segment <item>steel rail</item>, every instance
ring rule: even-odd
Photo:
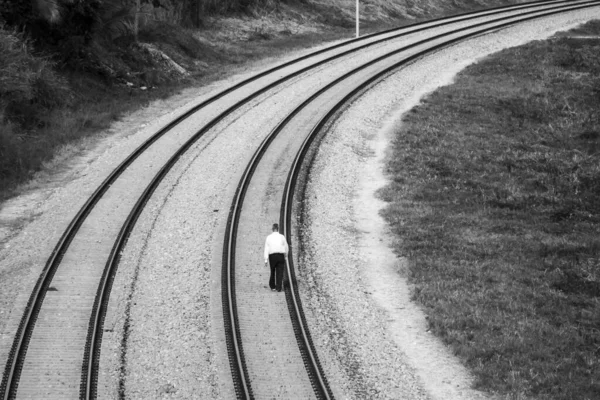
[[[252,391],[245,366],[242,343],[239,336],[239,331],[235,301],[235,288],[234,274],[235,240],[240,207],[247,189],[247,184],[266,149],[285,123],[281,123],[263,142],[253,157],[243,176],[242,181],[246,183],[238,186],[234,203],[231,210],[229,218],[224,249],[230,256],[224,269],[227,273],[227,309],[229,313],[229,320],[232,325],[231,333],[232,337],[232,344],[235,349],[236,364],[242,366],[239,371],[234,373],[239,379],[239,385],[235,385],[238,395],[242,394],[244,398],[253,399]],[[443,43],[400,62],[371,78],[359,87],[353,90],[349,98],[390,71],[423,55],[467,38],[478,35],[490,30],[494,30],[528,20],[550,15],[564,11],[564,10],[555,11],[542,13],[528,18],[522,18],[518,20],[480,30]],[[133,212],[128,221],[132,228],[144,205],[147,200],[171,167],[182,154],[196,141],[191,138],[188,145],[183,146],[161,170],[158,175],[149,186],[135,208],[138,212]],[[318,377],[319,382],[318,386],[322,393],[320,398],[331,398],[331,394],[323,375],[319,372]],[[302,327],[304,343],[312,343],[304,323]],[[116,244],[110,258],[118,259],[120,252],[120,246]],[[311,361],[320,369],[315,352],[309,350]],[[295,298],[293,285],[290,292],[294,298],[295,309],[299,311],[299,299]],[[124,239],[118,241],[124,244],[128,229],[124,226],[120,235]],[[474,27],[491,23],[491,22],[472,25],[468,30]],[[579,5],[568,9],[570,10],[587,7]],[[513,16],[498,19],[494,21],[515,18]],[[597,3],[597,0],[581,4]],[[334,84],[341,81],[346,77],[336,80]],[[304,107],[310,101],[306,101],[300,108]],[[300,314],[299,320],[303,320],[303,314]],[[524,14],[540,13],[534,11]],[[290,265],[288,265],[288,274],[290,274]],[[290,120],[292,116],[289,116],[286,121]],[[319,94],[325,91],[320,89]],[[291,114],[297,114],[298,110]],[[306,347],[312,348],[312,344]],[[370,61],[369,65],[374,64]],[[462,31],[467,29],[458,29]],[[406,47],[415,47],[411,45]]]
[[[116,168],[102,183],[83,206],[71,222],[59,240],[44,268],[32,292],[18,330],[6,365],[0,390],[3,394],[2,398],[6,400],[16,389],[14,381],[18,379],[16,369],[20,366],[13,360],[23,358],[30,337],[32,325],[36,318],[47,289],[58,266],[72,239],[79,229],[85,219],[102,196],[123,172],[129,166],[147,149],[162,136],[184,120],[188,118],[202,108],[241,87],[278,70],[312,57],[358,41],[362,41],[397,30],[407,29],[417,26],[430,23],[437,20],[451,19],[478,13],[486,13],[492,10],[511,9],[534,4],[551,3],[553,1],[541,0],[516,6],[506,6],[496,7],[483,11],[476,11],[409,25],[367,35],[357,39],[353,39],[310,53],[264,71],[246,79],[224,90],[195,106],[163,127],[155,134],[141,145]]]
[[[239,88],[278,70],[312,57],[352,43],[365,40],[397,30],[409,29],[413,27],[441,20],[448,20],[478,13],[486,15],[491,10],[511,9],[554,2],[546,0],[539,0],[530,3],[526,3],[516,6],[501,6],[482,11],[475,11],[454,16],[440,18],[374,33],[350,40],[310,53],[264,71],[248,78],[224,90],[195,106],[163,127],[155,134],[141,145],[116,168],[101,184],[79,211],[60,238],[44,268],[31,294],[18,330],[6,365],[0,390],[3,399],[7,400],[16,389],[14,381],[18,379],[18,364],[13,360],[23,358],[30,337],[32,325],[36,318],[47,289],[58,266],[72,239],[79,229],[85,219],[102,196],[123,172],[129,166],[147,149],[162,136],[184,120],[188,118],[202,108]]]
[[[306,325],[306,321],[297,287],[293,262],[291,239],[293,234],[292,223],[292,207],[299,174],[304,163],[304,159],[311,145],[316,138],[339,111],[342,107],[351,102],[356,95],[375,83],[394,70],[413,62],[431,52],[435,51],[471,37],[485,33],[490,30],[495,30],[502,27],[495,27],[475,32],[439,45],[414,55],[393,65],[364,82],[353,90],[326,113],[310,132],[297,155],[288,176],[282,200],[280,224],[287,239],[290,244],[287,267],[288,278],[290,283],[290,297],[292,297],[293,307],[297,314],[294,320],[298,323],[305,349],[309,354],[313,369],[320,372],[321,368],[310,334]],[[324,375],[319,375],[318,380],[322,393],[319,398],[330,399],[328,386]],[[517,23],[557,13],[553,12],[546,15],[527,18]],[[599,4],[577,7],[576,9],[596,6]],[[513,25],[516,23],[506,23],[503,27]]]
[[[246,371],[242,345],[237,324],[237,313],[235,303],[234,279],[235,263],[235,241],[242,203],[251,178],[260,160],[278,133],[289,123],[292,118],[317,97],[357,71],[407,49],[451,34],[508,19],[520,19],[485,28],[442,43],[420,52],[388,67],[362,83],[345,96],[319,123],[316,128],[311,131],[296,158],[287,181],[282,205],[281,222],[289,242],[291,235],[291,206],[295,184],[302,160],[318,131],[332,115],[358,93],[393,70],[407,64],[432,52],[477,35],[527,21],[567,11],[596,6],[598,0],[580,3],[572,7],[567,6],[555,7],[551,12],[533,11],[472,25],[449,33],[438,35],[391,52],[357,68],[338,78],[314,94],[294,110],[271,131],[254,154],[238,185],[231,208],[225,235],[223,281],[228,290],[226,310],[230,313],[225,317],[232,333],[230,348],[236,349],[233,357],[236,361],[237,369],[233,376],[243,377],[243,381],[234,383],[239,398],[252,398],[252,390],[248,383],[248,375]],[[298,324],[301,351],[310,361],[308,367],[316,394],[320,398],[331,399],[332,395],[322,371],[307,328],[296,286],[292,258],[288,257],[287,269],[289,280],[289,296],[296,314],[293,318]],[[530,17],[518,18],[530,14],[538,14]]]
[[[309,58],[361,40],[366,40],[374,36],[383,34],[389,31],[384,31],[365,36],[358,39],[354,39],[319,50],[274,67],[246,79],[220,92],[192,108],[166,125],[132,152],[120,165],[116,167],[94,192],[82,207],[70,223],[53,250],[31,294],[17,332],[6,364],[0,389],[2,399],[7,400],[16,394],[17,385],[20,371],[20,361],[24,358],[34,325],[46,292],[62,258],[73,238],[93,208],[108,189],[125,170],[145,151],[162,136],[202,108],[230,93],[273,72]],[[406,27],[396,29],[408,29]]]
[[[118,255],[124,246],[128,236],[136,221],[143,206],[147,200],[143,200],[139,208],[137,203],[126,221],[112,250],[101,281],[95,303],[94,310],[92,314],[84,358],[85,362],[83,366],[81,392],[81,398],[95,398],[95,383],[94,372],[99,362],[99,345],[97,341],[102,335],[102,327],[112,280],[115,274],[120,257]],[[168,161],[148,187],[148,194],[144,192],[143,197],[151,195],[170,167],[167,165],[174,165],[175,161],[201,136],[232,112],[254,98],[287,80],[312,68],[379,42],[392,39],[408,33],[402,33],[393,37],[384,39],[343,52],[294,72],[264,87],[248,96],[225,111],[206,125],[198,132]],[[496,13],[486,13],[485,16],[490,15]],[[445,23],[430,27],[436,27]]]
[[[103,183],[94,193],[78,213],[76,217],[70,224],[52,253],[34,289],[24,316],[17,335],[5,371],[1,389],[4,394],[3,398],[7,399],[16,392],[16,381],[18,381],[18,363],[14,362],[15,352],[18,358],[22,358],[26,350],[26,343],[30,338],[31,332],[24,326],[35,320],[47,288],[62,257],[73,237],[93,207],[110,186],[131,163],[152,144],[173,127],[203,107],[232,91],[271,72],[312,56],[347,44],[358,39],[354,39],[304,56],[268,70],[245,80],[225,90],[196,106],[164,127],[157,133],[140,146],[107,177]],[[382,32],[362,37],[358,40],[363,40],[382,33]],[[85,380],[91,381],[91,374],[87,373]],[[538,1],[534,4],[553,3],[544,1]],[[105,288],[110,287],[103,278],[103,284]],[[37,305],[31,303],[34,298],[38,299]],[[413,25],[419,25],[429,23],[429,21]],[[111,260],[118,259],[112,254]],[[91,392],[87,391],[89,397]],[[399,29],[408,29],[404,27]]]

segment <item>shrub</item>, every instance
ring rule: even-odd
[[[0,114],[5,123],[10,122],[24,128],[33,128],[42,121],[43,117],[48,111],[68,103],[70,96],[70,92],[67,81],[53,70],[53,63],[47,58],[32,55],[26,41],[19,35],[0,26],[0,73]]]

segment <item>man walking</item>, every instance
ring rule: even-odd
[[[269,281],[269,285],[272,291],[276,291],[281,292],[282,286],[285,262],[288,254],[288,245],[285,236],[279,233],[279,227],[276,222],[272,227],[272,233],[267,236],[265,243],[264,257],[265,261],[265,266],[270,263],[271,272]]]

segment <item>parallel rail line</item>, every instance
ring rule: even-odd
[[[203,108],[241,87],[279,70],[309,58],[355,42],[365,40],[377,35],[382,35],[386,31],[351,40],[319,50],[274,67],[248,78],[220,92],[197,105],[169,123],[143,143],[118,166],[111,173],[100,185],[78,212],[62,235],[50,256],[31,294],[14,341],[5,369],[0,387],[0,392],[2,399],[6,400],[15,396],[19,378],[20,369],[25,356],[29,340],[47,290],[60,263],[71,242],[86,218],[94,207],[110,187],[135,160],[155,142],[183,121]],[[82,378],[82,389],[85,393],[85,398],[93,397],[93,372],[98,363],[97,352],[97,345],[92,345],[85,351],[89,354],[85,356],[88,365]],[[221,114],[223,119],[228,114],[262,93],[311,68],[307,67],[301,71],[278,80],[242,100]],[[101,337],[101,316],[105,310],[105,300],[101,301],[95,300],[101,312],[95,312],[92,318],[95,322],[96,326],[90,329],[91,335],[91,340],[99,341]],[[111,266],[104,274],[102,281],[99,286],[99,297],[105,299],[110,291],[110,282],[108,278],[113,275]],[[196,140],[209,129],[205,129],[197,134],[190,143]],[[319,65],[338,57],[334,56],[318,64]],[[218,122],[215,118],[209,126],[213,126]],[[115,250],[109,258],[114,259]],[[121,234],[119,238],[124,238],[125,234]],[[350,53],[345,51],[341,56]],[[128,220],[134,223],[133,217]],[[123,246],[115,244],[115,248]]]
[[[20,373],[35,324],[47,290],[58,267],[73,238],[90,212],[110,187],[131,164],[160,138],[184,120],[208,105],[241,87],[295,63],[355,42],[398,30],[417,29],[372,42],[337,54],[287,75],[258,90],[230,107],[208,123],[185,143],[160,170],[146,188],[124,223],[112,249],[101,279],[90,321],[81,379],[80,398],[95,398],[100,345],[104,318],[111,286],[123,247],[145,204],[164,177],[181,156],[203,135],[232,112],[256,97],[289,79],[325,63],[372,45],[404,35],[452,23],[511,10],[550,4],[564,4],[569,2],[537,1],[513,7],[499,7],[481,12],[464,13],[465,18],[451,21],[445,21],[459,16],[439,19],[440,23],[432,26],[419,28],[431,21],[377,33],[342,43],[308,54],[255,75],[215,95],[194,107],[164,127],[140,146],[111,173],[83,206],[61,237],[45,266],[31,295],[13,344],[0,387],[0,397],[5,400],[16,397]],[[282,226],[287,237],[291,237],[291,201],[299,168],[308,147],[326,121],[332,117],[339,108],[359,92],[386,74],[428,52],[485,32],[527,20],[562,12],[564,5],[548,8],[553,11],[477,31],[452,40],[395,64],[362,84],[354,90],[328,113],[308,136],[298,156],[286,185],[286,195],[282,204]],[[296,284],[291,256],[288,268],[290,287],[286,289],[286,296],[296,311],[293,321],[298,327],[298,338],[303,356],[307,361],[307,368],[318,398],[332,398],[331,391],[322,372],[305,323]],[[225,321],[231,321],[229,342],[235,351],[230,356],[236,391],[239,398],[252,398],[252,390],[248,382],[244,364],[243,350],[236,326],[235,284],[232,274],[223,280],[229,291],[223,293]],[[235,256],[236,211],[243,201],[244,188],[241,182],[231,212],[227,230],[229,236],[224,247],[224,260]],[[322,89],[290,114],[269,136],[254,155],[252,163],[258,163],[262,154],[276,135],[294,115],[311,100],[326,90]],[[587,1],[572,7],[568,10],[596,6],[598,1]],[[510,16],[460,29],[459,31],[515,17]],[[397,53],[402,50],[397,50],[370,62],[358,70]],[[224,272],[234,272],[233,261],[224,262]],[[340,82],[347,77],[349,73],[329,84],[327,89]],[[251,177],[253,168],[250,164],[244,176]],[[448,34],[443,34],[417,43],[420,44]],[[539,9],[524,14],[540,13]]]
[[[287,178],[281,205],[280,224],[290,246],[287,266],[288,285],[286,289],[286,296],[294,329],[311,383],[318,399],[332,399],[333,395],[321,366],[306,322],[296,281],[291,242],[294,232],[292,225],[292,207],[298,179],[311,145],[341,109],[360,93],[390,73],[427,55],[461,41],[518,23],[563,12],[565,10],[553,11],[481,29],[447,41],[415,54],[389,66],[357,86],[331,108],[319,121],[307,136],[296,156]],[[394,54],[447,35],[441,34],[396,50],[351,71],[336,79],[314,94],[289,114],[265,139],[253,156],[239,184],[230,211],[225,239],[223,265],[223,287],[227,287],[227,293],[223,292],[224,310],[227,328],[231,333],[228,346],[237,395],[241,399],[254,399],[246,369],[236,307],[234,274],[235,268],[235,247],[237,226],[245,194],[253,173],[269,145],[287,124],[308,104],[323,93],[358,71],[378,62]],[[453,31],[452,33],[490,24],[489,21]],[[597,6],[598,1],[589,1],[576,9]],[[540,11],[532,11],[520,15],[534,14]],[[498,18],[495,22],[515,17]]]

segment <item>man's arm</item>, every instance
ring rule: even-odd
[[[268,262],[269,253],[268,242],[268,237],[265,241],[264,252],[264,256],[265,264],[269,263]]]

